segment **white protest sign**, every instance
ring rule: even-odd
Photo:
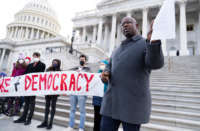
[[[175,39],[176,35],[175,28],[176,28],[175,23],[175,0],[165,0],[159,12],[154,21],[153,27],[153,31],[152,35],[151,40],[155,40],[168,39]]]

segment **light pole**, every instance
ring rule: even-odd
[[[72,33],[71,44],[69,52],[71,54],[73,54],[73,43],[75,35],[75,31],[74,29]]]

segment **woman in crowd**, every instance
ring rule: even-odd
[[[56,104],[58,95],[47,95],[46,97],[45,95],[46,102],[45,111],[45,115],[44,120],[41,124],[36,127],[40,128],[43,128],[52,129],[52,126],[54,117],[56,110]],[[52,61],[52,65],[47,69],[47,72],[54,71],[61,71],[60,67],[61,65],[61,61],[57,59],[55,59]],[[51,115],[49,123],[48,122],[48,117],[50,110],[50,103],[51,105]]]
[[[22,75],[24,75],[25,71],[27,67],[27,64],[25,63],[25,59],[23,55],[24,54],[20,54],[20,55],[16,63],[14,63],[14,68],[13,66],[12,75],[10,76],[14,77]],[[9,97],[8,103],[8,107],[7,112],[8,116],[10,116],[17,115],[20,111],[20,99],[21,101],[20,97],[11,97],[10,99]]]
[[[102,101],[102,97],[100,97],[94,96],[93,99],[94,113],[94,126],[93,131],[100,131],[100,127],[101,119],[100,110]],[[103,71],[108,63],[108,62],[107,60],[103,60],[100,62],[99,71],[98,71],[99,73],[103,72]],[[104,93],[107,89],[108,84],[106,82],[104,85]]]

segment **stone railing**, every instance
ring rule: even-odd
[[[78,12],[75,14],[75,18],[79,18],[87,16],[93,16],[97,14],[98,12],[98,10],[96,9],[92,9],[94,10],[89,10],[82,12]]]

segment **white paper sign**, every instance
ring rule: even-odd
[[[151,40],[155,40],[170,39],[175,39],[176,35],[175,30],[175,0],[165,0],[162,7],[161,8],[159,12],[154,21],[153,27],[153,31],[152,35]]]

